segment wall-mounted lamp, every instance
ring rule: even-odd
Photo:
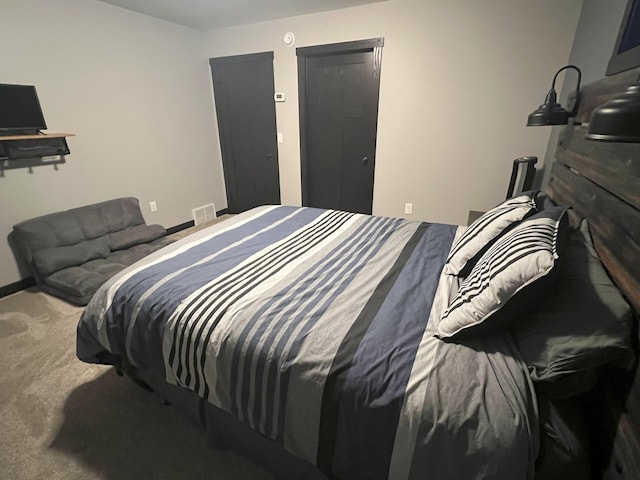
[[[558,70],[554,75],[551,88],[547,94],[545,101],[540,107],[528,116],[527,126],[538,126],[561,125],[568,124],[568,119],[575,116],[579,107],[580,95],[579,91],[581,79],[581,70],[577,67],[573,65],[567,65]],[[557,94],[555,88],[555,83],[559,73],[567,69],[575,69],[578,75],[575,98],[575,102],[571,111],[564,109],[557,101]]]
[[[608,101],[594,109],[591,116],[587,133],[584,138],[591,140],[614,142],[632,142],[636,143],[640,142],[640,82],[628,87],[623,94],[613,99]]]

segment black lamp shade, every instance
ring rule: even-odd
[[[560,125],[567,124],[570,116],[570,113],[566,110],[556,101],[557,95],[555,90],[551,89],[547,95],[544,104],[540,105],[537,109],[528,116],[527,126],[537,126]]]
[[[597,107],[592,113],[587,133],[584,138],[592,140],[615,142],[640,142],[640,83],[629,86],[623,94]]]
[[[569,118],[575,116],[577,112],[580,98],[579,93],[581,77],[581,72],[579,68],[573,65],[567,65],[558,70],[554,75],[551,87],[546,96],[544,103],[528,116],[527,126],[538,126],[565,125],[569,123]],[[574,102],[572,110],[568,111],[561,106],[557,101],[557,94],[555,88],[555,83],[558,76],[561,72],[568,69],[571,69],[576,71],[578,77],[576,91],[574,97]]]

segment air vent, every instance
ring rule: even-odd
[[[214,204],[208,204],[203,206],[192,209],[192,213],[194,224],[198,225],[212,221],[216,218],[216,212]]]

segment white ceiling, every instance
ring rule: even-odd
[[[325,11],[378,2],[387,0],[98,0],[103,2],[186,26],[205,31],[214,29],[260,22],[282,18]]]

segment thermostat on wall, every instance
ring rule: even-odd
[[[278,92],[274,93],[274,98],[275,102],[284,102],[286,99],[285,93],[281,92]]]

